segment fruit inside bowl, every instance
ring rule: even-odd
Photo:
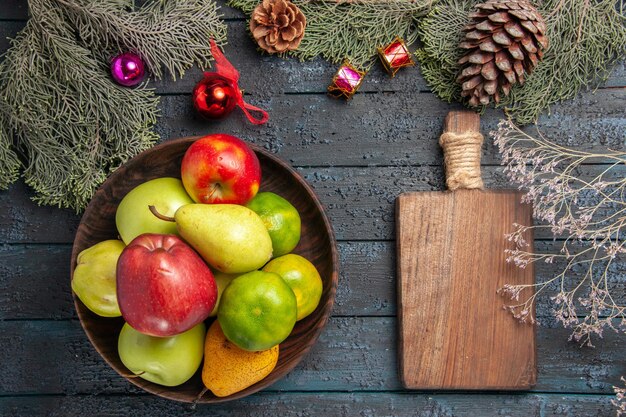
[[[272,154],[248,144],[243,154],[237,150],[229,154],[207,148],[208,138],[191,137],[168,141],[137,156],[114,172],[99,189],[85,211],[75,238],[72,256],[73,283],[77,279],[74,299],[80,321],[92,344],[110,366],[132,383],[154,394],[179,401],[208,403],[226,401],[247,396],[276,382],[296,366],[316,341],[331,312],[338,279],[338,256],[331,226],[317,197],[297,172]],[[106,290],[106,303],[98,302],[97,294],[88,291],[89,267],[98,272],[99,288]],[[232,145],[228,135],[208,135],[214,142]],[[262,362],[271,373],[255,373],[255,360]],[[98,256],[108,245],[115,248],[114,255]],[[117,307],[110,296],[117,283]],[[266,315],[275,318],[264,322],[254,318]],[[154,357],[159,367],[144,359]],[[238,315],[237,311],[246,309],[248,315]],[[189,363],[176,362],[182,355]],[[82,265],[75,273],[79,256]],[[204,354],[204,366],[199,364]]]

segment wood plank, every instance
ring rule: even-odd
[[[177,403],[150,396],[53,396],[36,398],[22,397],[0,398],[0,409],[5,410],[5,417],[39,416],[56,417],[81,417],[89,415],[102,416],[106,415],[144,417],[160,415],[230,417],[234,415],[244,417],[271,417],[277,415],[294,415],[323,417],[354,416],[398,417],[402,416],[425,417],[497,417],[501,416],[520,417],[554,417],[558,416],[603,417],[614,415],[615,410],[611,403],[612,396],[592,396],[533,394],[512,396],[499,394],[495,395],[377,393],[316,393],[295,395],[287,393],[262,393],[247,398],[218,405],[203,405],[193,408],[188,404]]]
[[[39,416],[56,417],[81,417],[89,415],[102,416],[106,415],[142,417],[150,417],[159,415],[230,417],[234,415],[244,417],[271,417],[277,415],[291,415],[323,417],[354,416],[398,417],[402,416],[425,417],[497,417],[501,416],[520,417],[549,417],[553,416],[604,417],[614,415],[615,410],[611,403],[611,396],[592,396],[533,394],[511,396],[499,394],[495,395],[375,393],[315,393],[294,395],[287,393],[261,393],[247,398],[218,405],[199,405],[194,409],[188,404],[177,403],[150,396],[53,396],[36,398],[22,397],[12,397],[0,398],[0,409],[5,410],[5,417]]]
[[[23,20],[27,19],[28,15],[28,5],[27,0],[3,0],[0,9],[0,20]]]
[[[0,293],[5,294],[0,300],[0,320],[29,319],[59,319],[76,318],[69,282],[70,245],[0,245]],[[341,267],[339,283],[333,312],[335,316],[392,316],[396,314],[396,289],[395,248],[393,242],[369,241],[365,242],[350,241],[338,243]],[[626,262],[619,262],[614,264],[609,277],[609,287],[617,302],[626,305]],[[552,326],[554,321],[552,315],[553,303],[549,296],[557,290],[556,282],[547,294],[538,296],[537,314],[542,324]],[[536,269],[537,281],[545,281],[559,272],[559,265],[540,263]],[[550,241],[537,241],[535,247],[538,252],[559,251],[558,243]],[[573,283],[582,278],[583,271],[577,268],[569,278]]]
[[[0,245],[0,291],[3,295],[0,299],[0,320],[13,319],[36,319],[47,318],[54,319],[73,318],[77,317],[71,294],[70,281],[70,267],[71,245]]]
[[[338,240],[394,240],[394,203],[397,196],[403,192],[420,191],[435,191],[444,189],[443,167],[439,166],[426,166],[414,167],[399,166],[395,167],[351,167],[303,168],[297,169],[314,189],[325,207],[333,225]],[[70,210],[62,210],[51,207],[40,207],[29,200],[31,193],[20,180],[6,191],[0,191],[0,221],[0,243],[72,243],[80,217]],[[490,189],[512,188],[500,166],[485,166],[482,170],[486,187]],[[581,178],[590,178],[607,168],[604,166],[583,166],[578,173]],[[611,171],[611,175],[615,177],[626,175],[626,167],[620,167]],[[553,238],[548,230],[537,230],[536,238]]]
[[[113,394],[136,393],[138,389],[117,374],[99,357],[76,320],[64,321],[0,321],[0,362],[8,365],[0,367],[0,396],[14,395],[71,394]],[[353,318],[331,318],[316,344],[302,362],[285,378],[270,387],[270,391],[376,391],[403,390],[397,372],[396,337],[396,319],[391,317],[381,318],[369,317]],[[623,354],[623,336],[607,332],[604,339],[598,341],[596,348],[580,348],[577,343],[567,342],[568,331],[561,328],[539,327],[538,332],[538,383],[535,390],[539,392],[594,393],[612,393],[612,385],[619,384],[620,376],[626,374],[626,359]]]
[[[428,167],[362,168],[347,169],[339,168],[317,169],[305,169],[301,170],[327,208],[338,239],[349,240],[376,239],[385,240],[394,239],[394,202],[397,196],[404,192],[419,191],[435,191],[444,189],[443,167]],[[506,189],[511,187],[501,167],[482,167],[484,184],[487,189]],[[577,173],[582,178],[589,178],[607,168],[599,166],[585,166]],[[553,238],[548,230],[538,230],[535,238]],[[618,177],[626,174],[626,167],[618,167],[611,174]]]
[[[217,132],[227,132],[265,147],[296,166],[356,166],[441,164],[441,152],[437,143],[444,117],[450,110],[460,108],[459,104],[446,104],[431,94],[384,93],[380,94],[358,94],[348,103],[330,98],[324,94],[310,95],[286,95],[266,93],[253,93],[245,98],[251,103],[269,110],[270,119],[267,125],[259,127],[248,123],[238,109],[222,121],[210,122],[199,119],[195,114],[189,96],[167,96],[162,98],[162,116],[156,129],[163,139]],[[586,94],[575,100],[571,100],[551,107],[551,114],[540,117],[539,125],[545,136],[564,145],[586,150],[600,151],[607,148],[626,149],[626,121],[623,117],[623,110],[626,106],[626,89],[609,89]],[[495,130],[503,114],[493,109],[485,112],[482,118],[483,134]],[[482,156],[483,165],[499,164],[498,152],[490,138],[486,138]]]
[[[418,94],[427,88],[418,74],[401,73],[389,81],[380,69],[374,69],[370,76],[372,85],[380,86],[370,91],[390,91],[384,94],[359,94],[349,103],[331,99],[324,94],[290,95],[285,96],[283,92],[323,92],[335,68],[320,60],[302,64],[294,61],[258,55],[241,22],[228,23],[240,27],[231,29],[231,43],[226,49],[242,72],[241,86],[248,92],[247,100],[270,109],[272,117],[268,125],[260,128],[247,123],[239,110],[222,122],[210,123],[199,119],[193,110],[188,96],[165,96],[162,101],[162,117],[157,129],[163,138],[168,138],[219,131],[234,133],[266,147],[297,166],[362,165],[408,165],[440,163],[440,152],[434,140],[440,132],[441,121],[448,111],[460,105],[444,103],[431,94]],[[573,147],[596,150],[605,148],[624,149],[626,120],[621,117],[626,106],[626,89],[610,89],[584,94],[581,98],[551,107],[552,114],[541,117],[540,125],[547,136]],[[193,86],[200,77],[201,71],[196,69],[181,81],[174,83],[167,81],[154,85],[163,93],[190,93]],[[494,129],[502,115],[501,111],[489,110],[483,117],[484,132]],[[487,164],[498,163],[497,153],[489,140],[483,154],[483,162]],[[18,29],[13,22],[6,22],[0,26],[10,36]],[[398,109],[392,113],[385,110],[391,108]],[[360,128],[357,135],[354,128]]]
[[[61,209],[49,206],[39,206],[30,199],[35,194],[20,180],[5,191],[0,191],[0,232],[0,242],[4,243],[27,242],[44,242],[67,243],[72,242],[77,229],[80,218],[73,210]]]
[[[255,58],[255,50],[246,52],[244,45],[249,40],[233,36],[231,55],[254,67],[249,72],[242,69],[241,85],[248,93],[247,100],[270,110],[271,120],[265,127],[250,125],[239,110],[221,122],[209,122],[199,119],[192,108],[189,95],[162,97],[162,116],[156,129],[163,138],[168,138],[217,132],[229,132],[266,147],[296,166],[369,165],[394,165],[439,164],[441,155],[436,142],[441,129],[441,122],[446,113],[460,105],[444,103],[433,95],[415,93],[426,88],[420,85],[411,95],[410,87],[420,83],[421,77],[398,74],[392,81],[386,81],[381,71],[374,84],[384,85],[384,91],[395,90],[386,85],[390,82],[398,84],[397,93],[373,94],[359,94],[349,103],[331,99],[324,94],[298,95],[283,95],[284,91],[325,91],[325,84],[332,76],[333,68],[321,69],[322,60],[304,64],[267,57]],[[626,121],[622,118],[626,100],[626,89],[610,89],[585,94],[578,99],[553,106],[551,115],[542,116],[540,126],[547,136],[562,143],[582,149],[599,150],[609,147],[613,149],[626,149],[625,141]],[[500,111],[488,110],[482,119],[484,133],[493,130],[502,116]],[[200,70],[188,74],[191,81],[165,82],[166,86],[182,86],[176,91],[190,93],[193,85],[200,77]],[[498,164],[497,151],[488,139],[483,151],[483,164]],[[17,29],[13,23],[0,24],[0,38],[13,34]],[[306,86],[308,77],[319,85]],[[258,74],[271,74],[271,77],[259,77]],[[245,33],[242,27],[237,33]],[[390,108],[398,109],[391,114]]]

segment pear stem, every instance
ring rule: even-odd
[[[208,388],[204,387],[204,388],[197,396],[193,402],[193,404],[191,407],[192,410],[195,410],[198,403],[202,397],[208,390]]]
[[[175,218],[173,217],[168,216],[164,215],[159,212],[158,211],[154,205],[148,205],[149,209],[154,216],[162,220],[170,222],[175,222]]]

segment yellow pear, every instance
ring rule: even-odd
[[[272,256],[272,242],[269,234],[261,218],[253,211],[241,205],[227,204],[190,204],[180,207],[175,214],[175,219],[179,233],[203,258],[210,266],[222,272],[232,274],[244,273],[261,268]]]
[[[279,353],[279,346],[277,345],[267,350],[254,352],[241,349],[232,343],[225,337],[218,321],[216,319],[207,332],[205,343],[205,352],[202,379],[205,386],[216,396],[223,397],[236,393],[260,381],[270,374],[277,364]]]

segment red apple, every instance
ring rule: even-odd
[[[212,134],[199,139],[190,146],[183,157],[181,169],[182,182],[187,192],[196,203],[244,204],[254,197],[259,189],[261,178],[260,164],[256,155],[243,140],[230,135],[222,134]]]
[[[123,251],[119,258],[117,266],[117,296],[122,315],[126,322],[137,331],[148,335],[161,337],[177,335],[190,329],[207,318],[214,307],[217,297],[217,288],[212,272],[197,253],[176,235],[144,234],[134,239]]]

